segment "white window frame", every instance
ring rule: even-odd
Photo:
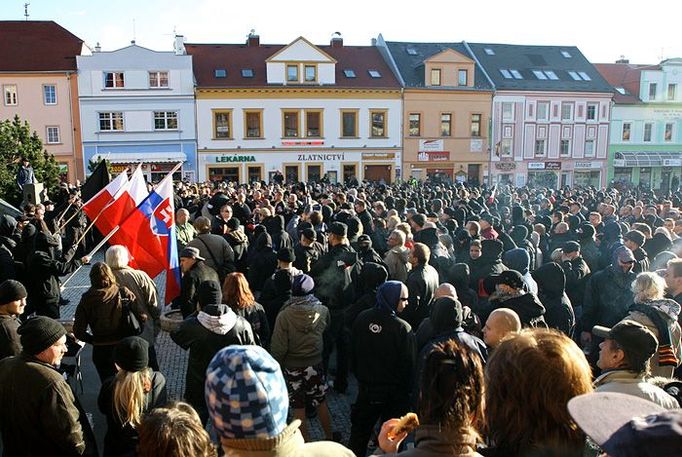
[[[675,83],[669,83],[668,86],[667,95],[667,99],[668,101],[672,101],[676,100],[677,96],[677,84]],[[671,94],[671,88],[672,90],[672,97]]]
[[[550,116],[550,112],[551,106],[549,101],[539,101],[537,102],[536,111],[536,120],[541,121],[549,121]],[[541,106],[545,107],[545,116],[541,117],[540,115],[541,111]]]
[[[458,72],[458,85],[461,86],[467,86],[468,84],[468,70],[466,69],[459,69]]]
[[[44,105],[50,106],[53,105],[57,105],[57,86],[54,84],[45,84],[42,86],[43,92],[43,101]],[[48,88],[53,88],[53,97],[54,97],[52,102],[48,102],[47,91]]]
[[[108,132],[119,132],[125,130],[125,122],[123,112],[99,112],[98,115],[99,131]],[[121,128],[119,129],[115,128],[115,124],[119,117],[121,121]],[[102,120],[108,123],[110,128],[102,129]],[[104,118],[102,117],[104,114]]]
[[[585,116],[587,121],[598,121],[599,111],[599,103],[587,103]],[[589,114],[590,112],[590,108],[593,107],[594,109],[594,115],[591,119]]]
[[[104,75],[104,89],[120,89],[125,88],[125,73],[122,71],[105,71],[103,77]],[[110,73],[112,76],[112,86],[107,86],[107,80]],[[121,83],[119,86],[117,83],[117,79],[116,75],[121,75]]]
[[[156,131],[161,131],[178,130],[179,126],[179,117],[177,111],[153,111],[153,129]],[[156,121],[161,120],[164,124],[164,128],[157,128]],[[169,123],[175,119],[175,127],[169,127]]]
[[[561,108],[560,114],[562,122],[563,121],[572,121],[574,118],[574,104],[570,102],[562,102],[561,105],[560,110]],[[567,117],[564,116],[564,107],[569,107],[569,116]]]
[[[571,140],[569,139],[560,139],[560,144],[559,153],[560,157],[570,157],[571,155]],[[564,145],[566,145],[566,150],[564,153]]]
[[[61,137],[60,130],[59,126],[46,126],[46,144],[61,144]],[[56,133],[56,140],[51,140],[51,136],[50,132],[52,131],[55,135]]]
[[[16,84],[8,84],[3,86],[3,101],[5,106],[18,106],[18,90]],[[13,100],[8,98],[10,95]]]
[[[502,118],[503,122],[513,122],[514,118],[514,103],[510,102],[502,102]]]
[[[148,78],[149,88],[169,88],[169,71],[148,71]],[[152,79],[153,75],[156,79],[157,85],[152,85]],[[162,79],[162,75],[165,75],[165,85],[161,84]]]
[[[651,142],[653,137],[653,123],[651,122],[645,122],[643,128],[643,142]],[[647,136],[647,126],[648,128],[648,139]]]
[[[593,139],[587,139],[585,142],[584,157],[588,158],[594,158],[595,156],[595,140]],[[588,144],[591,144],[590,152],[588,154]]]
[[[654,82],[650,83],[649,84],[649,100],[656,100],[657,94],[657,89],[658,83]],[[653,96],[652,97],[652,92],[653,92]]]
[[[542,138],[536,138],[534,145],[534,157],[546,157],[547,153],[547,143],[546,139]],[[538,154],[538,147],[540,143],[541,141],[542,147],[542,152]]]
[[[434,68],[430,69],[430,85],[433,86],[441,86],[442,74],[442,72],[440,68]]]
[[[624,142],[631,142],[632,140],[632,127],[633,123],[630,121],[623,121],[621,128],[621,141]],[[627,124],[628,128],[628,139],[624,139],[626,128],[625,128]]]

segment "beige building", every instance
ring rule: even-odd
[[[492,86],[469,52],[465,43],[419,43],[385,42],[381,36],[375,42],[403,85],[403,178],[431,179],[453,182],[481,183],[488,179],[489,124],[493,91]]]

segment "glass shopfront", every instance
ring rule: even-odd
[[[573,185],[581,187],[593,186],[597,188],[601,187],[601,171],[597,170],[591,170],[587,171],[574,171],[574,180]]]
[[[557,173],[550,171],[528,171],[528,180],[527,184],[531,187],[544,187],[552,189],[557,189],[558,179]]]

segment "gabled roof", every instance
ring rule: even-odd
[[[0,71],[6,72],[17,71],[77,71],[76,56],[81,54],[83,41],[53,21],[0,21]]]
[[[657,69],[656,65],[643,65],[619,63],[609,64],[595,64],[594,66],[607,81],[610,84],[614,87],[614,100],[616,103],[629,104],[637,104],[642,102],[639,96],[640,92],[640,85],[642,69]]]
[[[554,91],[587,92],[613,92],[612,88],[576,46],[542,46],[472,43],[468,43],[473,52],[487,73],[493,81],[497,90]],[[501,70],[509,71],[514,70],[519,72],[522,79],[516,78],[506,78]],[[575,80],[569,72],[573,72],[577,75],[583,72],[590,80]],[[533,71],[548,72],[557,78],[545,75],[545,79],[540,79]]]
[[[463,43],[425,43],[403,42],[385,42],[405,83],[405,87],[425,87],[424,61],[436,55],[448,50],[452,50],[460,54],[469,59],[473,60]],[[459,90],[492,90],[492,87],[478,65],[476,65],[474,77],[475,85],[472,87],[455,87]],[[428,87],[435,89],[449,89],[443,85],[436,87]]]
[[[293,47],[300,45],[301,43],[313,51],[318,53],[327,60],[331,63],[336,63],[336,60],[327,53],[320,48],[321,47],[316,46],[306,39],[301,36],[288,45],[284,47],[274,54],[267,59],[267,62],[276,61],[285,61],[288,59],[283,59],[280,57],[286,55],[286,52]]]
[[[245,44],[184,44],[188,55],[192,56],[195,79],[199,88],[223,87],[227,88],[250,87],[278,87],[267,83],[266,62],[269,58],[286,47],[286,45],[269,45],[249,46]],[[332,86],[308,85],[294,85],[298,87],[379,88],[398,89],[400,85],[377,49],[372,46],[345,46],[340,47],[324,46],[315,46],[337,62],[335,66],[336,84]],[[227,76],[223,78],[215,78],[215,69],[225,69]],[[253,69],[253,77],[242,77],[242,69]],[[381,74],[381,78],[373,78],[368,74],[369,70],[377,70]],[[354,70],[355,78],[345,77],[344,70]],[[286,87],[293,87],[288,83]]]

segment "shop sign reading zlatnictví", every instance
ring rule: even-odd
[[[220,156],[216,157],[216,163],[226,163],[224,162],[232,163],[253,162],[257,161],[256,160],[255,156],[251,155],[226,155],[224,156]]]

